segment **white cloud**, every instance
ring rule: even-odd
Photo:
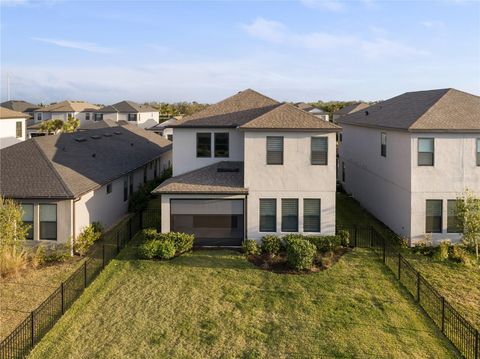
[[[334,12],[338,12],[342,11],[346,9],[345,3],[338,0],[300,0],[302,4],[310,8],[315,8],[322,9]]]
[[[422,21],[421,24],[422,25],[427,28],[434,29],[438,29],[443,28],[445,27],[445,23],[441,21],[437,20],[424,20],[426,21]]]
[[[285,40],[285,27],[282,23],[275,21],[269,20],[259,17],[252,23],[248,25],[244,24],[242,25],[245,31],[252,36],[257,38],[271,42],[280,43]]]
[[[85,51],[89,52],[106,54],[114,52],[114,49],[106,47],[101,46],[95,43],[66,40],[60,40],[56,39],[44,38],[33,37],[32,39],[34,40],[43,42],[66,48],[71,48]]]

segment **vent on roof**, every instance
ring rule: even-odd
[[[110,137],[113,135],[110,133],[104,133],[103,136],[106,137]]]
[[[116,135],[120,135],[123,133],[119,131],[115,131],[114,134]]]
[[[369,115],[369,111],[365,111],[365,115],[368,116]]]
[[[240,169],[238,168],[225,168],[219,167],[217,170],[218,173],[238,173]]]
[[[84,137],[75,137],[75,141],[80,142],[85,142],[86,140],[86,138]]]
[[[93,138],[91,139],[99,139],[102,137],[98,135],[93,135],[89,137]]]

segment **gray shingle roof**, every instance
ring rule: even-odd
[[[115,104],[102,107],[95,112],[102,113],[128,113],[149,112],[158,112],[158,110],[148,105],[142,105],[132,101],[122,101]]]
[[[369,106],[369,104],[365,103],[355,103],[344,107],[338,110],[333,113],[334,115],[338,115],[340,116],[352,113],[360,110],[365,108]]]
[[[25,101],[19,100],[10,100],[4,102],[0,104],[0,106],[7,108],[14,111],[23,112],[32,112],[37,109],[39,108],[39,106]]]
[[[35,110],[37,112],[78,112],[89,111],[93,112],[99,108],[99,106],[87,102],[81,101],[71,101],[68,100],[46,106]]]
[[[422,132],[429,131],[457,131],[480,132],[480,97],[475,95],[452,89],[428,90],[427,91],[409,92],[371,106],[363,110],[339,118],[337,122],[341,123],[372,127],[388,128]]]
[[[222,161],[169,179],[157,187],[153,192],[162,194],[173,193],[184,193],[235,194],[239,194],[248,193],[248,191],[244,186],[244,162]]]
[[[72,198],[99,187],[136,169],[159,157],[163,153],[171,149],[171,142],[160,136],[132,125],[127,125],[101,129],[96,129],[80,132],[38,137],[11,146],[0,150],[0,193],[6,197],[21,198]],[[86,140],[81,142],[75,140],[81,137]],[[95,140],[90,136],[100,136]]]

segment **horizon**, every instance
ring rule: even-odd
[[[1,101],[7,101],[7,77],[10,81],[11,99],[39,103],[46,103],[75,100],[108,105],[124,100],[139,102],[183,102],[214,103],[249,87],[277,100],[293,102],[342,101],[381,101],[406,92],[450,88],[480,95],[480,2],[452,0],[424,2],[384,2],[372,0],[341,1],[235,2],[118,2],[102,1],[85,3],[61,1],[1,0]]]

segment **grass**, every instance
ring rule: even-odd
[[[71,258],[65,262],[49,265],[36,269],[30,267],[24,271],[17,277],[11,276],[4,278],[0,278],[0,340],[7,336],[20,322],[26,318],[28,314],[47,298],[79,265],[79,258]]]
[[[442,295],[468,320],[480,330],[480,312],[479,308],[480,298],[480,266],[468,267],[463,265],[450,262],[438,262],[426,256],[413,254],[411,250],[405,249],[402,253],[426,279],[437,288]],[[337,193],[337,224],[344,225],[359,223],[363,225],[371,225],[380,232],[386,235],[393,235],[391,230],[365,210],[353,199],[342,193]]]
[[[137,260],[128,246],[117,259],[113,260],[73,306],[32,352],[30,358],[68,357],[73,358],[144,358],[157,357],[180,358],[259,358],[268,357],[281,358],[340,357],[357,358],[446,358],[457,357],[452,347],[425,316],[382,264],[368,250],[356,249],[345,255],[332,269],[308,275],[277,274],[259,269],[251,264],[237,251],[198,251],[166,262]]]

